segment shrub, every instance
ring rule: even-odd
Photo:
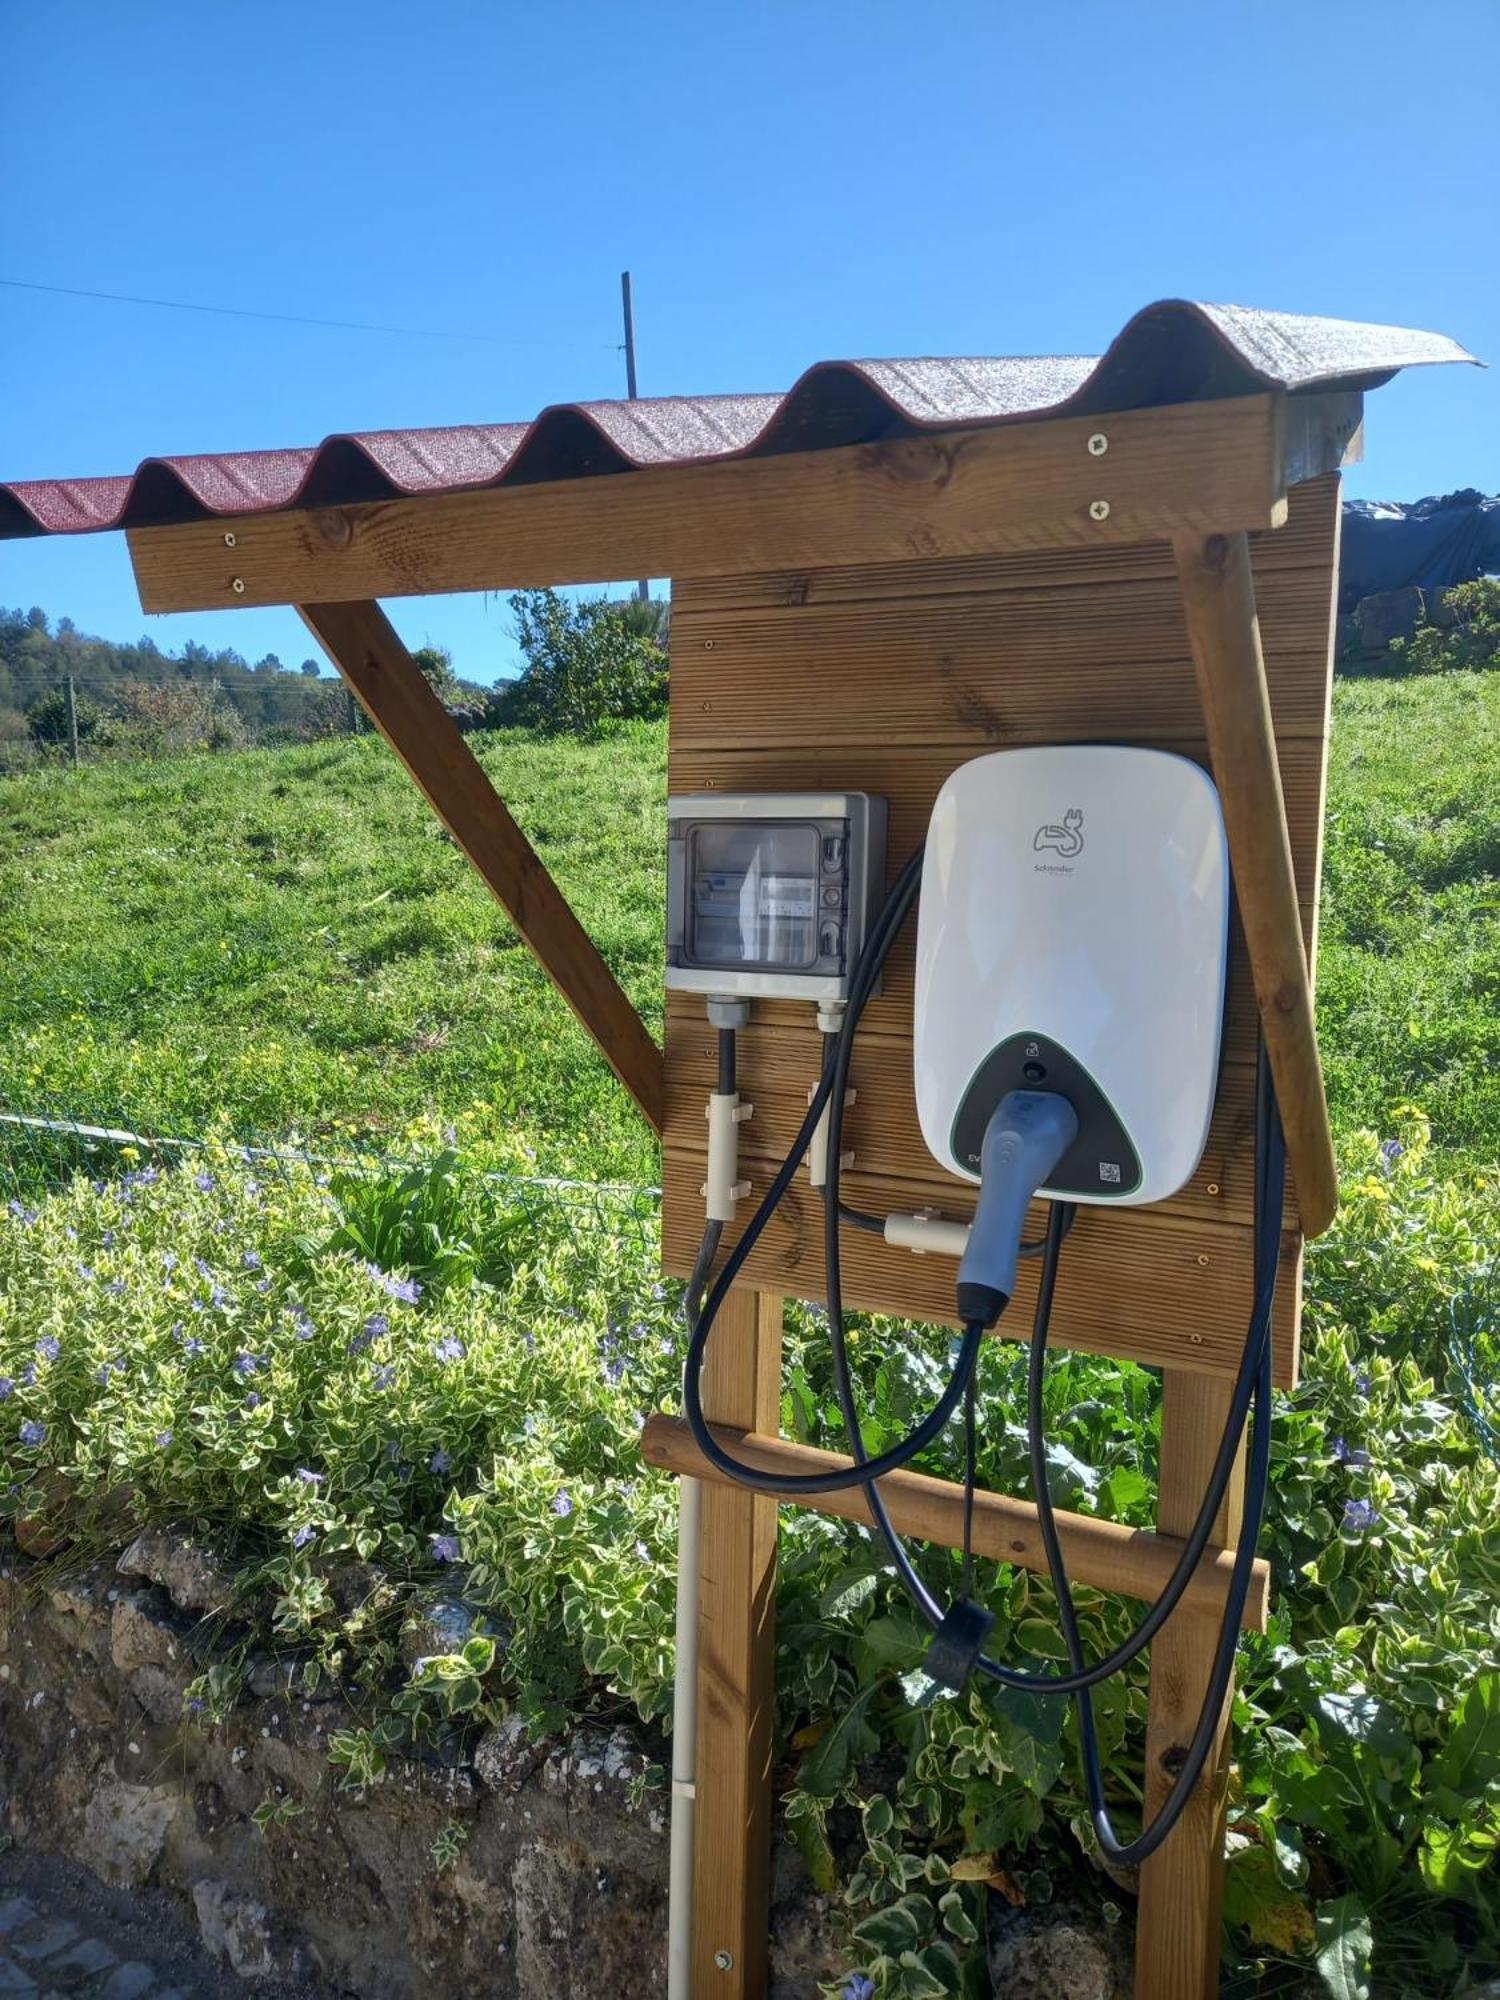
[[[60,686],[53,689],[32,704],[27,717],[31,734],[38,744],[51,747],[68,744],[72,738],[67,690]],[[90,741],[100,735],[104,722],[104,714],[99,705],[86,695],[76,695],[74,705],[79,743]]]
[[[572,605],[551,589],[512,594],[509,601],[516,618],[517,638],[527,662],[521,677],[503,692],[494,713],[494,720],[521,723],[549,732],[595,733],[606,720],[649,718],[664,713],[667,695],[667,660],[637,601],[600,599]]]
[[[1396,664],[1420,672],[1500,667],[1500,577],[1488,576],[1457,585],[1445,593],[1444,603],[1453,621],[1441,624],[1424,621],[1409,639],[1394,638],[1389,650]]]

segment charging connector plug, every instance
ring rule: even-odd
[[[962,1321],[992,1328],[1013,1293],[1027,1206],[1077,1136],[1078,1119],[1069,1101],[1055,1092],[1017,1091],[1006,1093],[990,1117],[981,1148],[981,1185],[979,1201],[957,1277],[957,1310]]]

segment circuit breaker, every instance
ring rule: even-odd
[[[687,794],[669,799],[667,987],[710,995],[795,998],[818,1002],[844,1000],[884,880],[886,801],[863,793]]]

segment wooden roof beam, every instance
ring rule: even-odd
[[[354,602],[298,606],[305,624],[338,668],[379,732],[397,755],[557,987],[658,1136],[663,1125],[664,1085],[662,1054],[550,874],[503,803],[465,739],[377,604]]]
[[[1175,535],[1272,529],[1285,520],[1287,484],[1337,466],[1358,424],[1358,396],[1296,397],[1267,393],[1209,402],[945,432],[812,452],[674,466],[336,507],[225,518],[133,531],[128,538],[144,609],[151,612],[365,600],[389,596],[581,583],[650,574],[687,577],[774,569],[1171,540]]]

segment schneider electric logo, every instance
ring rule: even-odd
[[[1033,852],[1053,852],[1061,858],[1057,863],[1041,862],[1034,864],[1037,873],[1070,874],[1074,871],[1064,864],[1079,856],[1084,846],[1082,809],[1070,808],[1065,812],[1062,825],[1044,824],[1037,829],[1033,842]]]

